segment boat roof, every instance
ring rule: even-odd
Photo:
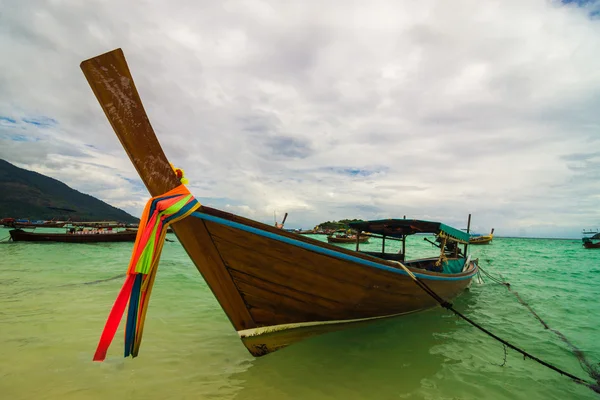
[[[384,219],[378,220],[351,222],[349,226],[354,229],[387,236],[398,237],[420,233],[428,233],[445,236],[462,243],[468,243],[470,237],[469,233],[463,232],[460,230],[449,226],[440,222],[410,219]]]

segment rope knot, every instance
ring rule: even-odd
[[[183,184],[188,184],[189,182],[187,178],[185,178],[185,174],[183,169],[174,167],[174,166],[171,162],[170,164],[178,180]]]

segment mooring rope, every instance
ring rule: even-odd
[[[512,349],[522,354],[525,358],[529,358],[561,374],[570,378],[575,382],[583,385],[600,394],[600,376],[594,373],[590,373],[591,377],[596,380],[595,384],[587,381],[565,371],[515,346],[491,332],[466,316],[454,308],[452,303],[448,302],[435,293],[427,284],[418,278],[404,265],[397,261],[393,262],[397,264],[412,278],[414,282],[433,298],[443,307],[451,311],[461,318],[488,335],[502,343],[503,345]]]
[[[600,386],[600,372],[597,367],[593,366],[588,360],[583,352],[576,346],[561,332],[550,327],[533,309],[529,304],[522,299],[518,292],[514,291],[509,283],[499,278],[493,277],[491,274],[479,267],[482,272],[493,281],[506,287],[508,291],[515,295],[519,302],[528,309],[533,316],[544,326],[544,328],[549,330],[556,334],[564,343],[568,345],[575,356],[578,360],[581,366],[590,376],[590,377],[596,381],[598,386]]]

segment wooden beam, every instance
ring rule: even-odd
[[[81,62],[81,68],[109,121],[135,168],[152,196],[160,195],[180,185],[178,180],[157,139],[143,106],[124,55],[120,48]],[[238,330],[257,327],[214,245],[203,221],[195,218],[187,218],[173,224],[173,229],[184,248],[202,275],[234,326]]]

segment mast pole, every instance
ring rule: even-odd
[[[468,219],[467,228],[466,232],[469,234],[470,233],[471,215],[469,212]],[[468,241],[464,246],[464,256],[467,257],[468,243]]]

